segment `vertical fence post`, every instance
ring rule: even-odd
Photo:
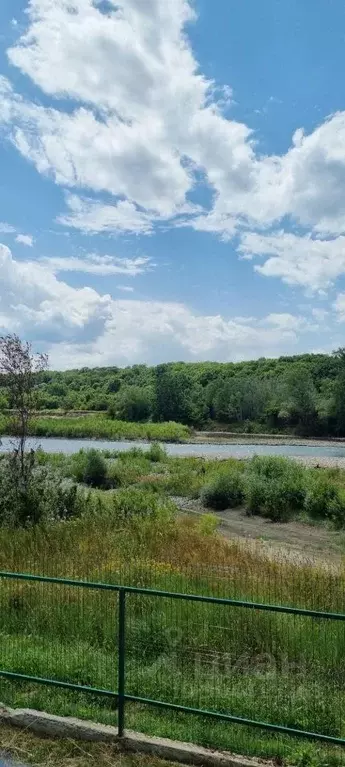
[[[124,734],[125,712],[125,619],[126,593],[124,587],[119,590],[119,616],[118,639],[118,736],[122,738]]]

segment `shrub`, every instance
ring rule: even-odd
[[[69,475],[75,479],[78,483],[82,483],[84,480],[88,457],[88,452],[82,449],[77,453],[73,454],[70,459],[69,471]]]
[[[154,442],[146,452],[145,455],[150,461],[155,462],[165,462],[167,459],[167,452],[158,442]]]
[[[126,483],[124,482],[125,474],[124,467],[120,465],[118,461],[108,463],[107,470],[107,484],[109,488],[116,488],[120,487]]]
[[[246,509],[249,514],[261,514],[265,501],[267,489],[267,483],[264,478],[263,478],[254,474],[245,478],[246,480],[244,488],[244,494]]]
[[[303,483],[305,474],[305,470],[301,465],[294,461],[284,457],[276,456],[255,456],[248,462],[248,472],[258,475],[267,479],[274,479],[276,480],[282,477],[292,479],[296,482]]]
[[[304,507],[306,512],[311,519],[321,519],[326,517],[328,513],[328,508],[331,503],[337,496],[337,487],[329,481],[326,477],[321,475],[313,479],[309,484],[306,494]]]
[[[107,471],[106,463],[100,452],[95,449],[92,449],[86,452],[86,461],[83,479],[86,484],[91,486],[100,488],[104,487],[106,483]]]
[[[340,489],[336,492],[335,496],[328,501],[327,510],[327,516],[337,529],[343,528],[345,523],[345,491]]]
[[[248,512],[252,514],[260,514],[274,521],[286,521],[303,507],[305,496],[305,469],[295,462],[285,458],[272,456],[262,457],[255,456],[249,463],[245,477],[245,501]]]
[[[74,516],[79,516],[83,509],[84,500],[76,484],[68,480],[64,480],[59,473],[48,466],[31,466],[24,480],[17,467],[16,459],[11,456],[3,459],[0,465],[0,523],[14,527],[32,525],[42,522],[59,519],[68,519]],[[25,462],[32,461],[32,456],[27,456]]]
[[[206,485],[204,487],[201,492],[201,497],[203,505],[208,508],[212,508],[216,510],[223,510],[241,505],[244,497],[243,486],[243,480],[242,475],[236,472],[222,473],[218,475]]]
[[[299,487],[295,487],[284,480],[277,481],[271,480],[266,482],[265,491],[265,498],[262,510],[263,515],[272,521],[279,522],[285,522],[292,518],[301,507],[303,498],[301,496]]]

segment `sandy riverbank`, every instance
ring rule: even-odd
[[[303,438],[286,435],[250,434],[223,432],[201,432],[195,432],[190,442],[196,444],[234,444],[267,445],[277,446],[281,445],[322,447],[339,446],[345,446],[345,438],[320,439],[314,438]]]

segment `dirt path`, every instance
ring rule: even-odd
[[[244,509],[233,509],[214,513],[219,519],[219,530],[225,537],[259,541],[280,556],[291,558],[301,562],[316,560],[328,563],[340,564],[345,557],[345,538],[343,533],[318,526],[314,526],[298,522],[280,523],[274,523],[259,516],[247,516]],[[205,514],[205,510],[198,501],[184,498],[174,498],[173,500],[180,509],[186,513],[201,515]]]

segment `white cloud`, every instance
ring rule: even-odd
[[[267,356],[277,356],[283,349],[293,351],[297,342],[298,337],[295,326],[285,328],[277,319],[277,323],[254,320],[253,324],[224,319],[219,315],[202,316],[194,313],[186,306],[176,303],[150,301],[114,300],[112,304],[112,317],[107,323],[103,334],[89,344],[76,345],[65,342],[51,346],[49,353],[53,364],[58,367],[106,365],[114,364],[123,365],[144,362],[152,364],[173,359],[196,360],[216,359],[221,360],[238,360],[250,357]]]
[[[339,322],[344,322],[345,320],[345,293],[343,292],[342,292],[338,294],[336,299],[334,303],[333,302],[333,307],[336,313],[337,313],[337,317]]]
[[[83,258],[79,257],[43,257],[39,262],[45,264],[53,273],[66,272],[80,272],[103,276],[120,274],[133,277],[143,273],[151,269],[154,265],[148,257],[139,256],[134,258],[125,258],[113,257],[108,255],[88,254]]]
[[[15,239],[17,243],[25,245],[29,247],[32,247],[34,242],[33,237],[30,235],[18,234]]]
[[[85,187],[97,192],[106,191],[115,196],[124,196],[156,214],[172,215],[185,201],[185,195],[191,184],[188,172],[182,165],[174,148],[160,136],[162,128],[160,121],[153,116],[144,123],[127,123],[113,114],[102,120],[96,117],[91,110],[81,107],[68,114],[52,108],[47,109],[20,99],[6,85],[2,87],[3,102],[0,106],[0,119],[7,123],[12,143],[24,157],[32,162],[40,173],[51,176],[57,184],[72,187]]]
[[[117,202],[116,204],[111,205],[87,198],[82,198],[76,195],[69,194],[66,198],[67,204],[70,212],[58,217],[58,222],[66,226],[79,229],[87,233],[93,234],[99,232],[107,232],[111,233],[122,232],[135,232],[138,234],[149,234],[152,230],[152,223],[153,217],[146,213],[139,211],[133,203],[126,200]]]
[[[16,261],[6,245],[0,245],[0,323],[4,331],[12,329],[29,338],[43,340],[50,355],[52,366],[71,367],[81,365],[130,364],[136,362],[158,362],[166,359],[213,359],[234,360],[252,356],[273,355],[296,348],[299,331],[303,329],[303,320],[292,315],[272,314],[263,319],[251,318],[226,319],[218,315],[200,315],[181,303],[125,299],[115,300],[109,294],[101,295],[90,288],[75,288],[58,279],[48,265],[31,261]]]
[[[12,234],[16,232],[16,229],[12,226],[8,224],[5,222],[0,222],[0,233],[5,234]]]
[[[301,236],[285,232],[281,230],[272,234],[245,233],[242,237],[239,250],[245,257],[262,256],[267,257],[263,264],[255,266],[256,271],[265,276],[278,277],[288,284],[293,285],[299,285],[315,291],[323,291],[331,285],[345,270],[345,235],[330,240],[318,239],[309,235]]]
[[[122,291],[125,292],[134,292],[134,288],[130,286],[124,285],[117,285],[117,289]]]
[[[274,327],[283,331],[291,332],[292,333],[301,329],[303,326],[306,327],[307,323],[305,319],[301,317],[292,315],[291,313],[272,313],[267,316],[263,322],[264,325]]]
[[[56,96],[68,96],[114,112],[124,112],[124,119],[137,118],[152,108],[157,98],[157,91],[163,101],[167,99],[166,82],[168,75],[177,86],[181,70],[194,71],[194,62],[190,52],[181,35],[183,24],[193,16],[188,0],[118,0],[112,3],[113,13],[105,16],[97,8],[97,3],[86,0],[75,0],[69,3],[64,0],[31,0],[28,9],[30,26],[17,45],[8,51],[10,61],[33,80],[44,92]],[[174,74],[174,64],[178,68]]]
[[[115,197],[123,196],[140,206],[151,216],[173,216],[182,211],[195,181],[195,169],[204,169],[208,181],[218,191],[225,183],[227,193],[245,195],[255,182],[252,171],[254,157],[248,126],[222,118],[221,108],[229,102],[230,86],[220,89],[201,75],[184,31],[184,23],[193,16],[190,3],[185,0],[129,0],[115,4],[113,14],[103,15],[91,0],[75,0],[71,5],[62,0],[32,0],[28,8],[29,24],[27,31],[8,52],[11,63],[18,67],[49,95],[74,98],[81,106],[65,113],[57,108],[48,109],[23,101],[10,90],[9,83],[3,80],[2,121],[7,122],[12,141],[23,156],[33,162],[40,173],[50,174],[57,183],[72,187],[88,187],[94,191],[108,191]]]
[[[0,271],[1,275],[0,294],[0,312],[3,318],[8,318],[4,327],[12,327],[14,323],[20,332],[40,337],[45,340],[51,338],[84,338],[97,337],[102,331],[105,323],[110,314],[111,298],[107,295],[101,296],[95,291],[88,287],[76,289],[59,280],[48,267],[32,261],[17,261],[13,258],[10,250],[4,245],[0,245]]]
[[[35,165],[39,173],[50,176],[56,183],[75,192],[67,192],[67,210],[57,218],[60,224],[91,234],[96,232],[149,234],[162,222],[214,233],[226,241],[245,230],[241,243],[242,256],[265,256],[265,261],[254,268],[262,275],[278,277],[288,284],[323,291],[345,272],[344,242],[345,232],[345,111],[334,114],[307,135],[300,129],[294,133],[289,150],[281,156],[258,154],[255,137],[249,126],[224,116],[223,108],[231,106],[231,87],[220,88],[202,75],[187,36],[185,24],[193,19],[192,3],[185,0],[110,0],[105,14],[96,0],[30,0],[27,10],[28,28],[8,53],[9,61],[54,100],[52,109],[19,97],[5,78],[0,78],[0,121],[8,138],[22,155]],[[210,210],[201,210],[190,204],[189,195],[198,184],[214,193]],[[289,230],[293,221],[309,232],[300,236],[282,231],[265,235],[264,230],[282,221]],[[67,110],[60,97],[72,100]]]
[[[293,147],[282,160],[282,175],[284,180],[281,188],[286,198],[283,205],[284,213],[290,213],[303,225],[313,227],[316,231],[326,234],[345,234],[345,111],[337,113],[328,119],[309,135],[305,135],[303,130],[297,130],[293,138]]]

